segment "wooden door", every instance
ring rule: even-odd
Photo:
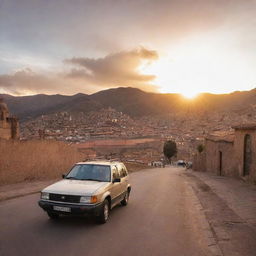
[[[251,137],[248,133],[246,136],[245,134],[244,143],[244,163],[243,174],[244,176],[248,176],[250,173],[252,153],[251,150]]]

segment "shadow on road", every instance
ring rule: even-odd
[[[54,219],[49,219],[47,215],[46,218],[41,224],[45,226],[45,225],[54,227],[54,228],[58,227],[65,228],[79,228],[79,230],[82,226],[85,227],[90,228],[94,227],[103,226],[105,226],[97,223],[93,216],[77,216],[61,215],[60,218],[53,220]],[[118,205],[112,209],[110,215],[108,222],[104,225],[108,225],[117,214],[124,209],[124,207],[120,205]]]

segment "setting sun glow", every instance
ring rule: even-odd
[[[182,95],[184,98],[189,99],[195,99],[198,95],[198,93],[194,93],[189,91],[187,92],[183,92]]]
[[[141,73],[155,75],[155,79],[151,82],[157,86],[158,90],[163,93],[178,93],[187,98],[193,98],[199,94],[205,92],[221,94],[222,93],[229,93],[233,91],[241,89],[241,86],[244,82],[244,78],[243,74],[249,73],[249,69],[248,64],[244,62],[242,66],[240,62],[245,60],[231,47],[227,48],[220,39],[216,39],[212,36],[207,35],[203,35],[196,38],[188,38],[178,44],[170,46],[168,51],[159,55],[159,58],[155,62],[143,64],[140,71]],[[248,78],[251,78],[251,86],[253,87],[254,81],[248,74]],[[231,70],[240,70],[231,74]]]

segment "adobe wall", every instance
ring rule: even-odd
[[[232,142],[222,141],[215,141],[207,139],[206,140],[205,144],[206,162],[206,171],[212,173],[216,175],[229,176],[238,176],[238,173],[235,166],[234,161],[234,151],[233,144]],[[220,152],[222,152],[222,163],[221,174],[220,172]]]
[[[244,140],[247,133],[251,136],[251,147],[252,153],[250,173],[249,177],[246,177],[247,180],[253,183],[256,183],[256,130],[244,129],[242,130],[236,130],[235,133],[235,141],[234,145],[235,161],[237,168],[238,173],[240,177],[244,177]]]
[[[204,150],[203,152],[199,153],[198,151],[196,154],[195,156],[194,154],[193,161],[193,170],[196,171],[205,172],[206,170],[206,155]]]

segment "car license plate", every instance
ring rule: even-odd
[[[71,212],[71,208],[67,207],[53,206],[53,210],[65,212]]]

